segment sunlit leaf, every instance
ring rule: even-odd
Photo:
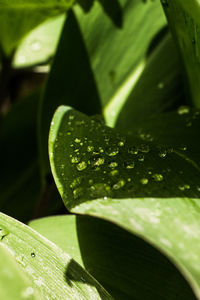
[[[30,280],[34,289],[38,292],[40,297],[35,299],[43,299],[47,298],[54,299],[81,299],[111,299],[111,298],[102,287],[65,252],[48,240],[40,235],[29,227],[3,214],[0,214],[0,227],[1,241],[0,246],[10,253],[15,261],[18,262],[23,270],[23,274]]]
[[[45,1],[33,0],[28,1],[24,0],[0,0],[0,21],[1,25],[0,30],[0,44],[3,50],[6,55],[10,55],[17,46],[20,41],[27,33],[50,17],[58,15],[68,10],[73,4],[74,0],[69,0],[55,1],[49,0]]]
[[[193,300],[194,296],[187,283],[173,265],[160,253],[141,239],[111,223],[100,219],[84,216],[79,216],[70,215],[66,216],[61,216],[51,217],[35,220],[29,223],[30,226],[49,239],[58,245],[77,261],[81,260],[80,262],[114,297],[114,299],[136,299],[169,300],[188,299]]]
[[[155,127],[148,133],[135,134],[127,137],[76,111],[72,110],[68,107],[60,107],[55,114],[52,123],[49,142],[51,166],[56,183],[65,204],[73,212],[83,213],[104,218],[113,222],[132,232],[137,234],[163,251],[178,267],[190,283],[195,293],[199,297],[200,293],[199,280],[200,272],[198,268],[199,256],[199,247],[198,239],[200,231],[199,214],[199,199],[200,195],[199,178],[199,158],[200,148],[199,137],[200,119],[198,111],[190,111],[185,107],[180,108],[178,112],[166,114],[166,118],[162,118],[162,126],[159,133],[159,122],[151,120]],[[168,136],[164,129],[168,127]]]

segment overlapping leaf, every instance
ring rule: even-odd
[[[58,247],[27,226],[3,214],[0,214],[0,229],[1,239],[0,246],[12,255],[12,259],[14,260],[13,269],[17,261],[23,271],[23,276],[26,276],[32,284],[31,295],[33,299],[42,299],[46,298],[57,299],[62,299],[67,297],[67,299],[111,299],[107,292],[85,271],[65,252],[64,252]],[[34,291],[39,294],[39,298],[34,295]],[[1,296],[6,288],[4,286]]]
[[[3,50],[6,55],[10,55],[16,47],[21,39],[30,31],[38,25],[47,19],[51,17],[62,13],[68,10],[72,5],[74,1],[72,0],[53,1],[51,0],[46,1],[34,0],[29,1],[23,0],[17,1],[19,0],[2,0],[0,3],[0,21],[1,25],[0,32],[0,44]]]
[[[199,16],[200,8],[198,0],[185,1],[175,0],[164,0],[160,2],[162,2],[169,24],[170,29],[173,33],[179,47],[185,66],[187,75],[188,83],[187,87],[190,91],[191,97],[192,102],[198,107],[200,107],[200,95],[199,91],[200,77],[200,33],[199,35],[200,29]]]
[[[107,289],[114,298],[119,300],[128,299],[140,300],[147,299],[157,300],[180,299],[190,300],[195,299],[193,294],[186,282],[174,266],[158,251],[134,235],[109,222],[100,219],[84,216],[67,215],[69,216],[62,216],[50,217],[32,221],[29,225],[43,235],[58,245],[83,266]]]
[[[67,107],[60,107],[55,114],[51,127],[50,138],[50,157],[53,174],[58,188],[66,206],[75,212],[88,214],[110,220],[128,230],[141,236],[159,248],[173,260],[189,281],[196,295],[200,297],[199,277],[200,272],[197,266],[200,259],[198,238],[200,230],[199,215],[199,200],[200,196],[199,177],[200,170],[199,165],[199,155],[200,151],[199,134],[200,121],[199,112],[189,112],[187,108],[182,108],[176,113],[169,113],[162,120],[162,126],[159,134],[159,119],[152,120],[152,131],[129,137],[125,137],[121,134],[82,114]],[[168,128],[168,135],[165,134],[164,128]]]

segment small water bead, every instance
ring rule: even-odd
[[[41,42],[36,40],[34,41],[33,41],[31,45],[31,49],[35,52],[40,51],[42,47],[41,44]]]
[[[164,83],[163,82],[159,82],[157,86],[159,90],[160,89],[163,89],[164,87]]]
[[[144,160],[144,155],[139,155],[138,157],[138,161],[143,162]]]
[[[107,154],[110,156],[115,156],[119,153],[119,149],[117,148],[110,148],[107,150]]]
[[[112,176],[117,176],[119,173],[119,171],[115,169],[116,170],[112,170],[109,174]]]
[[[118,182],[113,185],[113,189],[117,190],[125,186],[126,182],[124,179],[120,179]]]
[[[94,147],[92,146],[88,146],[87,149],[88,152],[92,152],[94,149]]]
[[[150,135],[152,134],[146,133],[140,133],[139,136],[142,140],[147,142],[151,142],[155,139]]]
[[[99,157],[94,163],[95,166],[99,166],[104,164],[105,160],[103,157]]]
[[[160,182],[163,180],[163,175],[161,174],[153,174],[152,177],[155,181]]]
[[[80,162],[80,158],[76,156],[71,158],[71,163],[76,164]]]
[[[111,188],[108,184],[104,183],[97,183],[93,185],[92,185],[89,190],[90,190],[90,196],[93,197],[104,197],[108,195],[111,195]]]
[[[144,185],[148,184],[148,179],[146,178],[142,178],[141,180],[140,178],[140,183]]]
[[[180,106],[177,111],[179,115],[188,114],[190,112],[190,108],[187,106]]]
[[[187,150],[187,146],[183,145],[182,146],[181,145],[179,149],[185,151]]]
[[[73,192],[74,199],[78,199],[79,198],[83,195],[83,189],[81,187],[77,187],[79,188],[76,188]]]
[[[165,150],[159,152],[159,157],[164,158],[167,156],[167,151]]]
[[[74,188],[80,185],[82,180],[81,181],[81,177],[76,177],[78,178],[75,178],[72,182],[70,186],[72,188]]]
[[[101,147],[99,147],[99,152],[102,153],[104,152],[104,149]]]
[[[125,143],[122,141],[121,140],[118,144],[118,146],[123,147]]]
[[[182,185],[181,185],[177,188],[180,188],[178,189],[182,191],[189,190],[190,189],[190,185],[186,184]]]
[[[33,257],[34,259],[36,255],[33,251],[31,254],[32,259]]]
[[[90,184],[88,185],[91,185],[95,182],[94,181],[93,179],[89,179],[88,183]]]
[[[87,168],[87,163],[84,161],[81,162],[77,164],[77,169],[78,171],[82,171]]]
[[[0,240],[1,240],[10,233],[9,232],[6,228],[5,228],[1,226],[0,229]]]
[[[124,162],[124,167],[127,169],[133,169],[135,167],[135,163],[132,161],[126,161],[128,162]]]
[[[132,147],[128,149],[128,153],[135,155],[139,154],[138,153],[138,149],[136,147]]]
[[[77,138],[75,138],[74,142],[76,143],[80,143],[81,141],[81,139]]]
[[[149,145],[147,145],[143,144],[139,146],[138,149],[140,152],[147,153],[151,150],[150,149]]]
[[[118,163],[116,162],[111,162],[109,165],[110,168],[116,168],[118,165]]]

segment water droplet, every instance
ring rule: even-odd
[[[73,192],[74,199],[78,199],[79,198],[83,195],[83,189],[81,187],[77,187],[79,188],[76,188]]]
[[[126,185],[126,181],[124,179],[120,179],[118,182],[113,185],[113,189],[115,189],[116,190],[121,188],[124,187],[125,183]]]
[[[119,173],[119,171],[115,169],[116,170],[112,170],[109,174],[112,176],[117,176]]]
[[[35,51],[36,52],[41,50],[41,42],[36,40],[31,43],[31,47],[32,51]]]
[[[74,120],[75,116],[73,115],[69,115],[69,120]]]
[[[122,141],[121,140],[118,144],[118,146],[123,147],[124,146],[124,142]]]
[[[119,153],[119,149],[117,148],[110,148],[107,150],[107,154],[110,156],[115,156]]]
[[[87,168],[87,163],[84,161],[80,162],[77,166],[77,170],[79,171],[82,171]]]
[[[144,155],[139,155],[138,157],[138,161],[143,162],[144,160]]]
[[[163,175],[161,174],[153,174],[152,177],[155,181],[159,182],[163,180]]]
[[[189,190],[190,189],[190,185],[186,184],[182,185],[181,185],[177,188],[180,188],[178,189],[182,191]]]
[[[140,152],[147,153],[151,150],[150,149],[149,145],[147,145],[143,144],[139,146],[138,149]]]
[[[88,181],[91,186],[94,182],[93,179],[91,179]]]
[[[104,164],[105,160],[103,157],[99,157],[94,163],[95,166],[99,166]]]
[[[181,145],[179,149],[185,151],[187,150],[187,146],[183,145],[182,146]]]
[[[190,112],[190,108],[187,106],[181,106],[177,109],[179,110],[177,111],[179,115],[188,114]]]
[[[136,155],[138,154],[138,149],[136,147],[132,147],[128,149],[128,153]]]
[[[118,163],[116,162],[111,162],[109,165],[110,168],[116,168],[118,165]]]
[[[126,161],[128,162],[124,162],[124,167],[127,169],[133,169],[135,165],[133,161]]]
[[[163,82],[159,82],[157,86],[159,90],[160,89],[163,89],[164,87],[164,83]]]
[[[159,152],[159,156],[162,158],[165,158],[167,155],[167,151],[165,150],[163,150]]]
[[[93,185],[90,188],[90,196],[93,197],[104,197],[110,195],[111,195],[111,188],[108,184],[104,183],[97,183]]]
[[[34,259],[36,255],[33,251],[31,254],[32,259],[33,257]]]
[[[147,178],[143,178],[141,179],[140,180],[141,184],[145,185],[148,184],[148,179]]]
[[[10,233],[9,232],[6,228],[5,228],[1,226],[0,227],[0,238],[1,240]]]
[[[75,178],[72,182],[70,186],[72,188],[74,188],[80,185],[82,180],[81,181],[81,177],[76,177],[78,178]]]
[[[76,157],[72,157],[71,162],[71,163],[75,164],[79,163],[80,159],[79,157],[75,156]]]
[[[76,143],[80,143],[81,141],[81,139],[77,138],[75,138],[74,142]]]

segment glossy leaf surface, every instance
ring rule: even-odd
[[[198,111],[189,112],[187,108],[181,108],[175,113],[166,114],[166,118],[162,118],[162,127],[156,126],[157,119],[151,121],[155,126],[150,133],[125,137],[121,134],[86,116],[67,107],[60,107],[55,114],[52,123],[49,142],[52,171],[58,188],[66,206],[74,212],[83,213],[101,217],[111,221],[144,238],[160,249],[172,259],[189,281],[197,296],[199,297],[199,291],[198,278],[200,274],[197,268],[197,263],[200,259],[198,238],[200,227],[198,215],[200,190],[199,185],[199,132],[200,120]],[[168,131],[162,129],[167,127]]]
[[[9,56],[17,46],[20,41],[27,33],[47,19],[62,13],[68,10],[72,5],[74,1],[70,0],[55,1],[49,0],[45,1],[35,0],[28,1],[24,0],[2,0],[0,3],[0,21],[1,25],[0,32],[0,43],[4,53]]]
[[[24,274],[32,283],[33,287],[39,294],[39,299],[43,299],[48,297],[54,299],[62,299],[66,297],[69,299],[111,299],[111,298],[100,285],[69,256],[69,255],[54,244],[43,237],[29,227],[3,214],[0,214],[0,220],[1,246],[12,255],[13,259],[19,263],[23,269]]]
[[[139,238],[115,225],[110,222],[95,218],[84,216],[75,216],[70,215],[66,216],[61,216],[51,217],[35,220],[29,223],[30,226],[65,250],[78,262],[81,254],[81,263],[114,297],[114,299],[133,299],[142,300],[147,298],[152,300],[185,299],[195,299],[194,296],[187,283],[173,265],[158,251]]]

